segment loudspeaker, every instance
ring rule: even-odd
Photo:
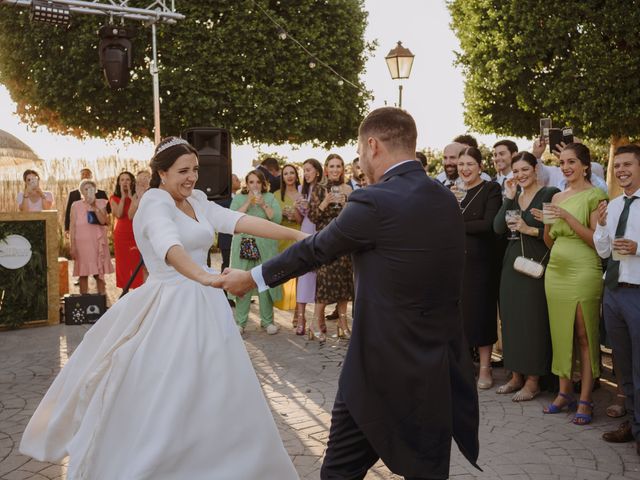
[[[187,141],[198,151],[199,161],[199,177],[195,187],[201,190],[206,194],[208,199],[217,201],[231,198],[231,178],[232,172],[231,149],[231,135],[226,129],[211,127],[188,128],[182,133],[182,137]]]

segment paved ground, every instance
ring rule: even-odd
[[[455,449],[452,455],[451,479],[534,479],[538,480],[565,479],[640,479],[640,458],[631,444],[614,445],[603,442],[600,437],[603,432],[617,425],[618,421],[607,418],[603,410],[612,398],[611,389],[602,387],[595,395],[597,406],[594,424],[584,427],[574,426],[567,414],[542,416],[542,406],[553,399],[549,394],[521,404],[511,402],[508,396],[496,395],[494,389],[480,393],[481,425],[481,453],[479,463],[485,472],[474,470]],[[272,409],[286,447],[302,480],[318,479],[321,461],[327,438],[330,412],[337,386],[337,379],[346,348],[346,342],[330,338],[324,346],[294,335],[290,326],[290,314],[281,311],[277,315],[277,321],[283,328],[279,335],[271,336],[260,330],[257,318],[257,305],[253,305],[249,328],[245,336],[245,343]],[[87,326],[60,326],[0,332],[0,480],[39,479],[65,479],[65,463],[53,465],[32,460],[19,454],[17,448],[25,425],[54,376],[80,341]],[[399,479],[379,463],[366,479]],[[497,370],[496,377],[503,380],[506,372]],[[336,322],[329,322],[330,334]]]

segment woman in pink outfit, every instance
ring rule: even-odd
[[[108,215],[106,211],[107,199],[96,199],[95,194],[97,190],[96,184],[92,180],[86,179],[80,183],[79,190],[83,199],[74,202],[71,207],[70,232],[71,254],[75,261],[73,275],[79,277],[80,294],[88,294],[88,276],[93,275],[96,280],[98,293],[105,294],[106,290],[104,274],[114,272],[110,256],[107,237],[107,231]]]

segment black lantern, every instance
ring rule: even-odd
[[[396,80],[403,79],[408,79],[410,74],[415,56],[412,54],[410,50],[402,46],[402,42],[398,41],[397,46],[388,53],[385,59],[390,72],[392,79]],[[400,83],[399,88],[399,102],[398,106],[402,108],[402,86]]]

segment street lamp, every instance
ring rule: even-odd
[[[408,79],[411,72],[413,62],[415,57],[410,50],[402,46],[402,42],[398,41],[396,47],[389,52],[385,58],[388,67],[393,80],[402,79]],[[402,91],[403,87],[401,83],[399,86],[399,98],[398,107],[402,108]]]

